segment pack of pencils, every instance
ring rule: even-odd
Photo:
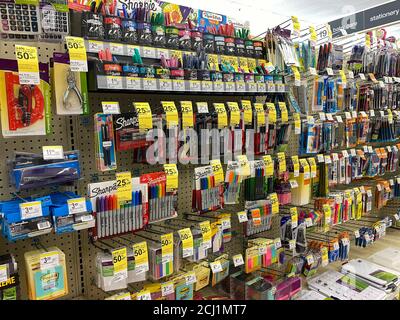
[[[96,146],[96,161],[97,169],[102,172],[116,170],[117,168],[117,164],[115,146],[114,132],[113,125],[113,119],[112,115],[98,114],[94,114],[94,127]]]
[[[96,239],[106,238],[133,232],[144,228],[148,223],[148,187],[146,183],[141,183],[139,178],[132,178],[132,201],[120,201],[117,192],[117,180],[90,184],[88,186],[88,196],[91,201],[93,210],[96,218],[96,226],[92,230],[92,236]]]
[[[212,166],[201,167],[195,168],[195,175],[193,192],[192,197],[192,207],[194,212],[207,213],[205,212],[216,211],[223,208],[223,184],[217,184],[216,181]]]
[[[167,190],[167,178],[165,172],[157,172],[155,173],[145,174],[140,177],[140,182],[147,185],[148,203],[149,223],[152,223],[172,218],[177,216],[177,190]]]

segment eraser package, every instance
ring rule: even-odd
[[[50,122],[51,116],[50,105],[50,93],[49,70],[48,64],[39,63],[40,85],[21,85],[19,82],[18,68],[16,60],[0,59],[0,92],[5,93],[0,95],[0,102],[2,129],[3,137],[28,136],[36,136],[50,134]]]

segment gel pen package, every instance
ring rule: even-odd
[[[113,124],[113,119],[111,115],[107,115],[98,113],[94,115],[94,120],[96,144],[96,159],[97,169],[102,172],[116,170],[117,168],[114,133]]]

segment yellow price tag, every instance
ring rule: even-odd
[[[329,230],[329,226],[330,226],[332,221],[331,219],[332,213],[330,205],[326,204],[324,206],[323,204],[324,220],[324,231]]]
[[[242,100],[242,105],[244,117],[244,123],[245,125],[250,124],[252,124],[253,117],[253,113],[252,108],[251,101],[247,100]]]
[[[310,173],[310,167],[306,159],[300,159],[300,164],[303,169],[304,173],[304,180],[309,180],[311,176]]]
[[[298,177],[300,173],[300,165],[298,156],[292,156],[292,160],[294,173],[294,177]]]
[[[117,189],[118,201],[120,202],[127,201],[131,201],[132,199],[132,179],[131,172],[124,172],[120,173],[116,174],[117,185]]]
[[[321,248],[321,254],[322,266],[324,267],[328,265],[329,264],[328,249],[326,247],[322,247],[324,248]]]
[[[237,155],[237,160],[239,163],[240,168],[242,177],[243,176],[250,176],[251,172],[250,165],[248,159],[246,155],[239,155],[238,157]]]
[[[298,225],[298,212],[296,207],[292,207],[291,209],[290,207],[290,210],[292,226],[293,229],[297,227]]]
[[[269,123],[273,124],[277,122],[277,114],[275,106],[273,103],[267,103],[268,113]]]
[[[340,70],[340,73],[339,71],[342,81],[343,84],[347,84],[347,78],[345,74],[344,70]]]
[[[71,71],[76,72],[87,72],[88,70],[87,57],[85,44],[83,38],[79,37],[66,36],[65,38],[69,54]]]
[[[301,27],[297,16],[293,16],[291,17],[293,25],[293,29],[296,35],[299,35],[301,30]]]
[[[144,241],[133,245],[133,249],[135,265],[135,269],[136,273],[138,273],[145,272],[149,270],[148,255],[147,242]]]
[[[164,167],[164,171],[166,175],[166,191],[168,192],[172,192],[178,189],[179,181],[179,176],[176,164],[165,164]]]
[[[203,245],[205,248],[211,248],[212,244],[212,234],[210,221],[204,221],[199,224],[201,231],[202,235]]]
[[[317,34],[315,30],[315,27],[314,26],[310,26],[309,28],[310,36],[310,40],[313,42],[317,42]]]
[[[272,214],[278,214],[279,212],[279,202],[278,197],[276,193],[274,193],[269,196],[270,198],[272,209]]]
[[[265,166],[265,175],[268,177],[272,177],[274,174],[274,163],[272,157],[269,155],[267,155],[263,157],[264,164]]]
[[[257,123],[258,127],[265,126],[266,123],[265,118],[265,111],[262,103],[255,103],[254,106],[256,113],[257,119]]]
[[[294,113],[293,116],[294,120],[295,134],[300,134],[301,132],[301,121],[300,114],[298,113]]]
[[[176,58],[181,60],[182,62],[182,51],[178,50],[170,50],[170,57],[176,57]]]
[[[218,185],[224,183],[224,174],[222,165],[220,160],[212,160],[211,159],[210,164],[212,167],[215,179],[215,184]]]
[[[187,128],[194,128],[193,106],[191,101],[181,101],[182,121],[182,126],[184,129]]]
[[[168,262],[173,261],[173,233],[171,233],[167,234],[161,235],[162,258],[163,262]]]
[[[316,178],[317,176],[317,167],[315,158],[307,158],[308,162],[310,165],[311,178]]]
[[[139,129],[140,131],[149,130],[153,128],[152,118],[152,114],[151,109],[149,103],[145,102],[146,103],[134,103],[134,105],[138,118],[139,125]]]
[[[241,68],[245,73],[249,73],[248,59],[243,57],[239,57],[239,63]]]
[[[296,86],[300,86],[301,82],[301,76],[299,71],[297,67],[296,66],[292,66],[292,70],[295,78],[295,84]]]
[[[230,125],[232,126],[236,126],[240,124],[240,120],[241,116],[240,114],[240,110],[239,106],[237,102],[228,102],[227,104],[230,111]]]
[[[162,101],[161,103],[163,108],[166,115],[167,128],[168,127],[169,128],[178,126],[179,122],[178,113],[174,102],[166,101]]]
[[[186,229],[179,230],[178,233],[182,242],[183,254],[183,258],[186,258],[191,256],[194,254],[193,245],[193,236],[191,231],[190,228],[184,228]]]
[[[278,162],[278,166],[279,172],[280,174],[285,172],[287,171],[286,156],[284,152],[279,152],[281,153],[277,153]]]
[[[128,274],[127,250],[126,246],[125,248],[123,248],[112,251],[112,255],[114,271],[114,277],[117,277],[122,279],[127,278]]]
[[[219,59],[218,55],[214,54],[210,54],[208,55],[209,69],[211,70],[220,71],[219,66]]]
[[[287,107],[285,102],[279,102],[279,106],[281,114],[281,119],[283,123],[287,123],[288,121],[288,112]]]
[[[15,52],[18,65],[19,80],[20,84],[32,84],[36,85],[40,84],[39,65],[38,59],[37,48],[36,47],[24,46],[15,44]]]
[[[218,128],[221,129],[222,129],[228,126],[228,123],[226,109],[224,104],[222,103],[214,103],[215,112],[217,113],[218,119]]]

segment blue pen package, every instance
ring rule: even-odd
[[[66,192],[62,193],[54,193],[50,195],[52,201],[51,212],[55,230],[58,234],[93,228],[95,225],[95,220],[92,214],[92,205],[90,201],[71,192]]]
[[[20,198],[2,202],[0,202],[0,212],[3,217],[1,220],[1,228],[3,236],[9,241],[13,242],[19,240],[30,238],[49,233],[52,231],[52,225],[50,213],[51,198],[47,196],[40,198],[26,198],[24,199]]]
[[[16,152],[13,160],[8,163],[10,169],[11,181],[14,184],[17,191],[38,187],[42,187],[46,185],[62,184],[78,180],[81,174],[79,160],[79,151],[72,151],[70,152],[64,152],[63,159],[53,160],[45,160],[42,154],[34,154],[30,153]]]
[[[94,115],[94,125],[96,144],[96,159],[97,169],[102,172],[116,170],[117,168],[115,145],[114,133],[113,124],[113,119],[111,115],[101,114],[99,113]]]

